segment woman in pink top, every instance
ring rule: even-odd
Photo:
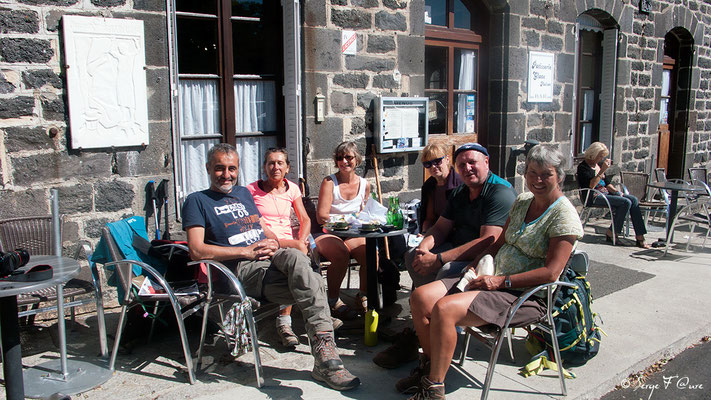
[[[355,169],[364,161],[354,142],[343,142],[336,147],[333,157],[338,172],[323,179],[320,189],[317,211],[317,222],[322,225],[327,222],[334,215],[344,215],[360,212],[370,192],[370,184],[363,178],[356,175]],[[349,238],[344,240],[334,235],[324,234],[316,237],[316,246],[320,255],[329,260],[331,264],[327,273],[327,294],[332,316],[341,319],[355,319],[358,313],[347,306],[339,297],[340,287],[347,270],[351,257],[355,258],[362,267],[359,269],[360,287],[356,300],[360,312],[365,312],[367,301],[366,295],[367,291],[365,238]]]
[[[259,180],[247,186],[267,226],[277,237],[280,247],[292,247],[298,249],[307,254],[308,250],[308,237],[310,232],[311,222],[303,205],[301,192],[298,185],[286,179],[290,164],[287,151],[283,148],[269,148],[265,154],[263,167],[268,180]],[[291,327],[291,306],[282,306],[280,314],[277,318],[277,331],[284,345],[290,347],[296,346],[299,342]],[[298,238],[294,237],[291,225],[291,211],[293,207],[300,224]]]

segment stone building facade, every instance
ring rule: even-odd
[[[445,88],[443,76],[435,74],[434,58],[443,47],[461,57],[460,47],[477,55],[476,84],[466,93],[477,93],[476,123],[472,132],[462,128],[454,113],[444,115],[445,134],[433,131],[429,139],[453,145],[476,139],[490,148],[492,170],[522,188],[523,145],[529,139],[560,147],[573,168],[587,139],[608,142],[614,163],[624,170],[648,170],[659,157],[660,130],[668,130],[664,153],[671,177],[692,166],[711,167],[711,90],[711,4],[695,0],[660,0],[642,4],[637,0],[463,0],[468,17],[466,34],[437,22],[439,7],[444,6],[448,25],[463,9],[448,9],[446,0],[306,0],[300,3],[282,1],[279,56],[280,77],[274,78],[277,96],[273,140],[289,149],[297,165],[291,171],[304,178],[315,196],[322,177],[335,171],[330,154],[342,140],[355,140],[369,159],[373,140],[373,99],[377,96],[441,96],[451,92],[455,102],[460,89]],[[170,200],[186,196],[187,170],[203,167],[186,156],[181,125],[190,109],[180,108],[181,82],[191,79],[213,79],[217,74],[187,73],[180,57],[182,20],[202,18],[212,11],[182,9],[184,3],[177,0],[24,0],[0,2],[0,218],[49,213],[49,189],[59,188],[61,213],[65,214],[64,243],[67,249],[80,239],[97,240],[102,224],[131,214],[144,215],[146,182],[168,178],[175,189]],[[144,21],[150,143],[146,146],[84,150],[71,148],[62,21],[63,15],[79,15]],[[418,196],[424,174],[417,153],[378,154],[383,195],[398,195],[405,201]],[[532,51],[554,54],[553,96],[550,102],[528,102],[529,57]],[[230,37],[235,41],[235,80],[256,80],[254,72],[239,74],[241,37],[222,35],[217,49]],[[358,34],[356,55],[341,54],[341,31],[352,30]],[[317,94],[325,97],[325,120],[316,122],[314,100]],[[205,140],[242,142],[239,135],[208,135]],[[229,106],[218,106],[222,125],[235,118]],[[375,179],[371,161],[359,170],[369,180]],[[580,84],[586,73],[603,83]],[[672,118],[660,125],[663,103]],[[670,93],[663,92],[665,77],[673,77]],[[588,93],[595,102],[585,103]]]

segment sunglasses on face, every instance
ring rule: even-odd
[[[337,161],[341,161],[345,159],[346,161],[350,162],[354,160],[355,158],[355,156],[349,155],[340,155],[336,156],[336,158]]]
[[[421,164],[426,168],[427,169],[433,166],[437,166],[441,165],[442,161],[444,157],[440,157],[429,161],[425,161]]]

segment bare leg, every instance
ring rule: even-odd
[[[327,275],[327,293],[329,299],[339,298],[340,288],[341,284],[345,276],[348,266],[350,260],[349,249],[341,239],[332,235],[324,235],[316,238],[316,246],[319,253],[322,257],[330,261],[331,265],[328,270]]]
[[[367,291],[367,287],[366,246],[365,238],[349,238],[345,240],[346,247],[348,247],[350,256],[356,259],[356,260],[360,266],[359,271],[359,277],[360,283],[359,288],[361,292],[366,293]]]
[[[419,341],[425,355],[431,356],[430,333],[430,320],[433,308],[437,301],[446,295],[447,290],[443,283],[439,281],[435,281],[417,288],[412,294],[410,300],[413,323],[416,330]]]
[[[430,357],[431,365],[429,379],[434,382],[444,382],[445,377],[453,356],[457,341],[456,325],[479,326],[487,323],[468,311],[469,306],[480,291],[469,291],[444,297],[437,301],[432,310],[430,322],[430,332],[431,338],[436,338],[436,343],[430,343]]]

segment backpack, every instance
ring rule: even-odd
[[[564,286],[560,287],[552,313],[559,347],[563,365],[567,367],[581,366],[598,353],[601,339],[600,333],[607,334],[595,324],[596,314],[591,311],[592,297],[589,284],[583,275],[579,274],[569,267],[560,280],[574,284],[575,288]],[[534,356],[531,362],[523,368],[522,372],[524,376],[536,375],[544,367],[554,368],[557,360],[553,360],[553,349],[550,335],[538,328],[529,331],[526,346]],[[566,377],[574,377],[574,375],[567,373]]]

